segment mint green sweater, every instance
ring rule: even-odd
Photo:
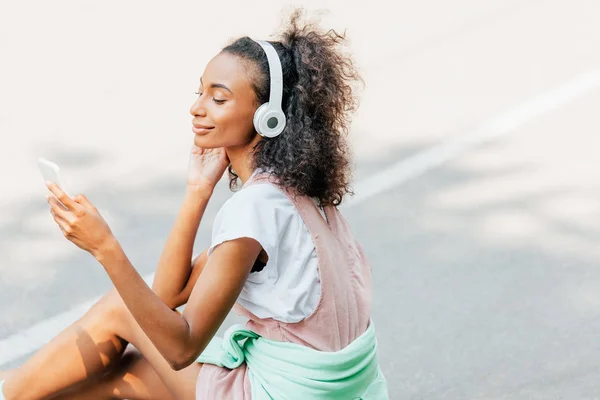
[[[371,320],[368,329],[348,346],[338,352],[325,352],[316,350],[297,344],[275,341],[264,338],[240,324],[233,325],[226,332],[223,338],[215,337],[196,361],[234,369],[246,362],[252,389],[252,400],[289,399],[346,399],[359,400],[388,399],[387,383],[379,367],[377,357],[377,343],[374,326]]]
[[[246,361],[252,389],[252,399],[257,400],[286,399],[333,399],[388,400],[387,383],[377,363],[377,342],[372,320],[369,327],[364,333],[345,348],[337,352],[324,352],[295,344],[268,340],[238,324],[230,327],[222,338],[214,337],[197,361],[234,369]],[[5,400],[2,390],[3,380],[0,384],[0,400]]]

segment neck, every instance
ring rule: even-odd
[[[246,183],[253,173],[252,164],[252,158],[253,156],[252,151],[257,142],[261,139],[261,136],[257,134],[250,142],[242,145],[231,147],[227,147],[226,151],[234,171],[238,176],[242,182],[242,185]]]

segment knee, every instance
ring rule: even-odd
[[[104,323],[117,322],[122,322],[130,313],[116,288],[113,288],[102,297],[93,307],[102,319]]]

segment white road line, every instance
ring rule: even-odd
[[[0,340],[0,366],[14,361],[37,350],[47,343],[59,333],[83,316],[101,297],[97,297],[81,304],[67,311],[40,322],[23,331],[17,333]],[[144,281],[150,286],[153,284],[154,273],[144,278]]]
[[[493,139],[508,133],[520,125],[550,112],[595,89],[600,88],[600,69],[595,69],[551,90],[544,92],[501,114],[484,122],[470,130],[449,140],[390,166],[379,172],[357,183],[354,188],[356,195],[348,199],[342,207],[351,207],[362,203],[417,176],[421,175],[460,154]]]
[[[486,142],[508,133],[520,125],[550,112],[593,90],[600,88],[600,68],[581,75],[570,81],[549,91],[542,93],[503,113],[486,121],[470,130],[441,144],[395,164],[355,184],[355,196],[349,199],[342,207],[344,209],[358,205],[377,195],[381,194],[390,189],[396,187],[413,178],[423,174],[460,154]],[[57,334],[84,315],[99,298],[95,298],[59,315],[40,322],[27,329],[0,340],[0,366],[16,360],[35,351],[51,340]],[[150,287],[155,274],[151,274],[143,278]]]

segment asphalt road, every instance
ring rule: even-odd
[[[350,137],[355,151],[357,202],[341,208],[373,264],[373,317],[378,333],[381,363],[393,399],[600,399],[600,268],[600,165],[598,161],[600,93],[600,4],[593,1],[425,1],[416,2],[353,4],[330,1],[320,5],[331,10],[327,26],[347,27],[351,46],[366,83]],[[184,194],[187,152],[191,139],[188,110],[204,64],[228,38],[243,33],[265,38],[277,25],[281,4],[272,2],[202,5],[183,2],[165,7],[108,2],[103,7],[64,1],[51,7],[40,0],[33,7],[22,4],[0,5],[0,49],[6,56],[0,80],[0,164],[3,180],[0,202],[0,369],[21,365],[30,352],[14,358],[15,336],[34,331],[34,341],[54,332],[44,322],[107,292],[113,285],[97,262],[63,238],[48,214],[43,185],[34,160],[41,155],[58,162],[72,192],[83,191],[100,209],[141,275],[152,274]],[[213,217],[230,193],[222,181],[208,208],[195,242],[199,251],[209,245]],[[385,175],[390,186],[384,189],[376,174]],[[231,316],[220,330],[237,321]]]

